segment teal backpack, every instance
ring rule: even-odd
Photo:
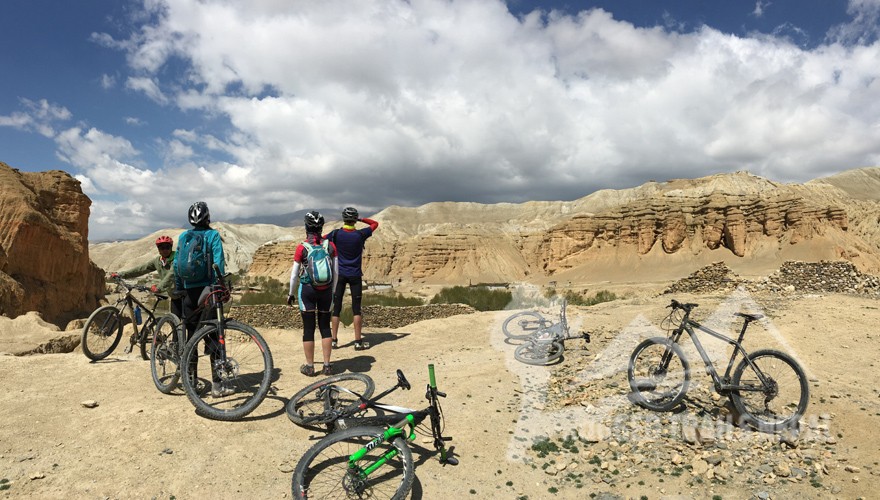
[[[179,237],[178,250],[175,261],[177,275],[183,280],[185,285],[210,281],[211,275],[211,259],[207,239],[204,231],[196,231],[190,230],[185,232]]]
[[[329,240],[325,239],[321,245],[314,245],[308,242],[302,243],[307,252],[306,258],[303,264],[305,271],[300,278],[301,283],[310,283],[314,286],[322,286],[331,285],[333,278],[333,270],[329,247]]]

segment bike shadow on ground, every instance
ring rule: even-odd
[[[418,476],[418,467],[422,465],[429,459],[439,459],[439,451],[432,448],[430,449],[411,442],[410,447],[413,454],[414,468],[416,474],[411,491],[411,499],[419,499],[423,498],[423,489]],[[451,446],[446,449],[448,457],[456,457],[454,452],[455,446]],[[444,468],[449,464],[443,464]]]
[[[244,422],[251,422],[270,419],[285,414],[285,407],[289,398],[280,395],[274,384],[281,378],[282,369],[274,366],[270,376],[270,384],[268,392],[265,398],[260,404],[255,412],[268,408],[267,402],[271,401],[275,401],[279,403],[278,408],[267,413],[256,414],[252,413],[235,421]],[[199,382],[205,385],[209,385],[210,381],[199,376]],[[171,395],[175,396],[186,395],[186,393],[175,390]]]
[[[113,363],[124,362],[129,362],[134,360],[123,358],[112,357],[113,358],[108,357],[100,360],[90,360],[88,364],[92,364],[96,365]]]

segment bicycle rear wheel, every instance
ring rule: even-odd
[[[787,354],[773,350],[760,350],[749,354],[748,359],[764,375],[767,385],[763,384],[756,371],[744,358],[734,372],[732,379],[733,385],[741,388],[750,387],[756,390],[738,390],[730,392],[730,398],[736,409],[744,420],[761,431],[774,431],[797,427],[800,418],[806,410],[809,398],[809,387],[807,377],[797,362]]]
[[[369,398],[375,390],[375,385],[373,381],[368,375],[356,373],[344,373],[320,380],[309,385],[299,391],[291,397],[286,406],[286,412],[289,419],[297,425],[306,427],[332,423],[340,414],[344,415],[354,412],[357,408],[361,401],[354,393],[359,394],[364,398]]]
[[[139,334],[139,342],[142,359],[146,360],[150,360],[150,355],[149,351],[151,347],[156,328],[158,324],[154,317],[148,317],[148,318],[141,327]]]
[[[169,314],[160,318],[156,324],[151,347],[150,357],[152,378],[157,389],[164,394],[170,394],[177,386],[180,375],[180,359],[183,346],[181,340],[186,336],[182,334],[185,330],[177,316],[173,314]]]
[[[688,389],[690,378],[689,365],[680,347],[662,336],[645,340],[635,348],[629,360],[627,376],[633,401],[640,406],[653,411],[669,411],[675,408],[684,397]]]
[[[225,345],[218,342],[218,329],[216,324],[209,324],[199,329],[187,343],[181,362],[184,390],[196,409],[197,413],[212,419],[228,421],[240,419],[253,411],[265,398],[269,389],[273,368],[272,356],[268,346],[260,334],[252,327],[230,319],[225,326]],[[211,376],[207,385],[201,388],[196,373],[201,370]],[[216,393],[210,389],[213,382],[223,389]],[[220,350],[225,347],[226,361],[221,360]],[[204,349],[198,348],[204,342]]]
[[[96,309],[88,318],[83,329],[81,340],[82,352],[91,360],[96,361],[106,358],[117,346],[121,338],[123,325],[120,310],[111,304]]]
[[[546,365],[560,358],[564,352],[564,347],[562,342],[554,340],[553,342],[530,341],[517,347],[514,352],[514,358],[521,362],[532,365]]]
[[[380,427],[357,427],[327,435],[305,453],[298,463],[292,477],[292,491],[295,499],[362,498],[381,498],[404,499],[411,489],[415,476],[411,451],[402,436],[389,441],[383,441],[369,450],[364,449],[366,445],[384,433],[384,429]],[[368,475],[363,471],[384,457],[388,460]],[[358,451],[366,452],[362,457],[355,461],[350,460],[350,456]]]
[[[502,330],[508,339],[517,340],[526,340],[539,330],[551,325],[550,322],[545,319],[541,314],[535,311],[524,311],[513,315],[506,319],[502,326]]]

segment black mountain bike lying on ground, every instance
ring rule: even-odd
[[[429,382],[426,389],[427,409],[413,410],[379,403],[378,399],[398,388],[409,389],[410,385],[401,371],[397,370],[398,384],[374,399],[360,398],[362,409],[373,408],[389,414],[366,417],[331,420],[342,430],[327,435],[306,452],[298,463],[292,478],[293,497],[299,499],[352,498],[405,498],[412,487],[415,477],[412,453],[407,441],[416,439],[416,429],[426,431],[421,423],[429,417],[434,447],[439,451],[441,463],[455,465],[459,462],[443,444],[453,438],[442,436],[444,424],[443,415],[438,398],[446,395],[437,390],[433,364],[428,364]],[[328,419],[335,414],[332,383],[323,389],[324,400],[328,405],[325,414]],[[352,406],[343,404],[343,409]]]
[[[689,387],[691,371],[679,342],[685,332],[690,336],[713,381],[715,391],[721,395],[728,396],[742,419],[761,431],[774,431],[796,427],[808,404],[809,394],[808,380],[803,370],[791,356],[775,350],[765,349],[749,353],[741,346],[748,324],[764,317],[757,314],[736,313],[744,322],[737,341],[707,328],[689,317],[696,304],[679,302],[673,299],[669,307],[673,309],[665,321],[679,324],[666,337],[648,338],[636,347],[629,360],[627,376],[632,391],[631,396],[636,404],[653,411],[669,411],[677,407],[685,396]],[[734,348],[724,375],[720,376],[698,338],[695,329],[724,341]],[[734,371],[733,366],[738,354],[742,354],[742,359]]]
[[[225,317],[224,304],[230,300],[231,289],[215,263],[214,271],[219,283],[205,288],[198,301],[199,307],[193,314],[201,317],[198,328],[187,341],[180,359],[180,376],[187,396],[200,414],[213,419],[226,421],[239,419],[251,413],[264,399],[269,391],[273,367],[273,360],[268,345],[258,331],[248,325]],[[209,367],[210,379],[205,382],[197,377],[199,363]],[[179,338],[184,338],[185,324],[185,320],[177,329]],[[212,390],[213,384],[218,384],[219,390]],[[167,350],[173,354],[173,347]],[[203,343],[204,349],[199,348]]]
[[[560,320],[556,324],[545,318],[537,311],[526,311],[515,314],[505,320],[501,328],[508,340],[525,341],[514,350],[514,358],[521,362],[533,365],[544,365],[549,364],[561,358],[565,351],[564,342],[574,338],[581,338],[588,344],[591,339],[589,333],[583,332],[572,336],[567,320],[567,301],[563,298],[560,309]]]
[[[81,339],[82,350],[86,357],[94,361],[102,360],[111,354],[121,340],[124,323],[123,313],[131,320],[133,332],[129,339],[130,345],[124,350],[126,354],[130,353],[135,345],[139,344],[142,359],[149,360],[147,347],[151,342],[157,322],[155,310],[159,303],[169,298],[167,296],[152,292],[149,287],[129,283],[114,275],[117,291],[121,295],[114,304],[99,307],[89,317],[84,326]],[[133,295],[134,291],[153,293],[156,299],[152,307],[148,307]]]

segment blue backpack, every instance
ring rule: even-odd
[[[176,271],[179,277],[187,284],[211,281],[211,257],[207,240],[204,231],[194,231],[190,230],[185,232],[179,237],[178,250],[176,257]]]
[[[300,279],[301,283],[310,283],[314,286],[325,286],[331,284],[333,279],[333,268],[329,248],[329,240],[325,239],[321,245],[314,245],[308,242],[302,243],[307,252],[306,258],[303,264],[305,270]]]

